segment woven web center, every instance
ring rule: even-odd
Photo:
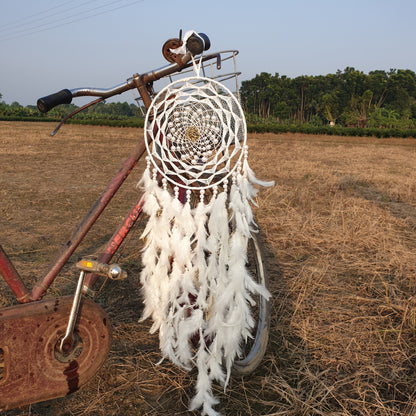
[[[190,126],[186,131],[186,137],[189,141],[194,142],[195,142],[199,139],[200,135],[198,128],[194,126]]]
[[[147,148],[152,161],[161,174],[172,183],[186,188],[197,189],[210,187],[220,182],[230,175],[241,156],[242,145],[246,138],[246,131],[243,111],[233,95],[220,84],[204,78],[189,78],[183,81],[171,84],[159,93],[153,102],[146,119]]]

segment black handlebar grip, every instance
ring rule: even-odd
[[[58,105],[63,104],[67,104],[71,103],[73,97],[71,91],[67,89],[64,89],[58,92],[38,99],[37,106],[40,112],[45,113],[49,111]]]

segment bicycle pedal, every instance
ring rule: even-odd
[[[76,265],[78,269],[88,272],[95,273],[101,276],[107,277],[113,280],[124,280],[127,276],[127,272],[121,269],[119,265],[115,264],[111,264],[101,263],[97,261],[86,259],[81,259]]]

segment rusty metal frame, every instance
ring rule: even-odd
[[[52,263],[46,275],[38,281],[30,292],[5,252],[0,245],[0,273],[8,285],[15,295],[19,303],[25,303],[41,299],[65,264],[106,207],[139,160],[145,150],[145,146],[144,141],[141,141],[126,160],[123,165],[76,229],[70,238],[64,245],[61,251]],[[141,209],[141,199],[140,198],[128,214],[117,232],[113,236],[108,243],[105,251],[106,256],[101,255],[99,261],[109,261],[122,241],[120,237],[124,238],[132,227],[139,216]],[[92,285],[91,279],[86,286]],[[120,233],[120,229],[123,230],[123,234]]]

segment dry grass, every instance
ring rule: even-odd
[[[412,139],[378,139],[291,135],[250,135],[250,162],[258,177],[277,181],[273,189],[263,191],[259,200],[258,221],[262,229],[268,260],[273,298],[271,342],[263,364],[253,375],[244,379],[234,378],[225,395],[218,389],[222,412],[227,415],[348,416],[410,416],[415,414],[416,270],[416,141]],[[51,124],[2,123],[0,127],[0,207],[1,241],[27,280],[32,281],[45,270],[54,250],[62,243],[98,195],[141,134],[141,130],[68,126],[55,138],[47,137]],[[186,407],[193,390],[194,374],[185,373],[166,362],[156,367],[159,357],[156,337],[148,335],[148,324],[137,323],[141,308],[138,286],[138,266],[130,259],[130,280],[108,284],[98,298],[112,319],[115,337],[111,352],[102,370],[83,390],[71,396],[4,413],[8,416],[28,415],[30,411],[40,415],[188,415]],[[136,196],[131,191],[139,175],[139,171],[95,229],[102,240],[87,239],[80,254],[95,252]],[[51,296],[73,290],[75,276],[68,266],[53,286]],[[11,294],[2,289],[0,303],[11,302]]]
[[[284,394],[292,393],[283,414],[395,415],[411,414],[415,377],[414,373],[415,309],[416,190],[415,141],[352,140],[312,137],[308,140],[294,136],[281,136],[269,140],[264,154],[273,153],[277,168],[273,175],[278,185],[261,202],[260,222],[267,233],[269,246],[277,258],[282,280],[275,287],[275,324],[279,334],[273,340],[280,351],[278,362],[285,361],[284,367],[279,363],[281,377],[291,384],[292,389],[286,388]]]

